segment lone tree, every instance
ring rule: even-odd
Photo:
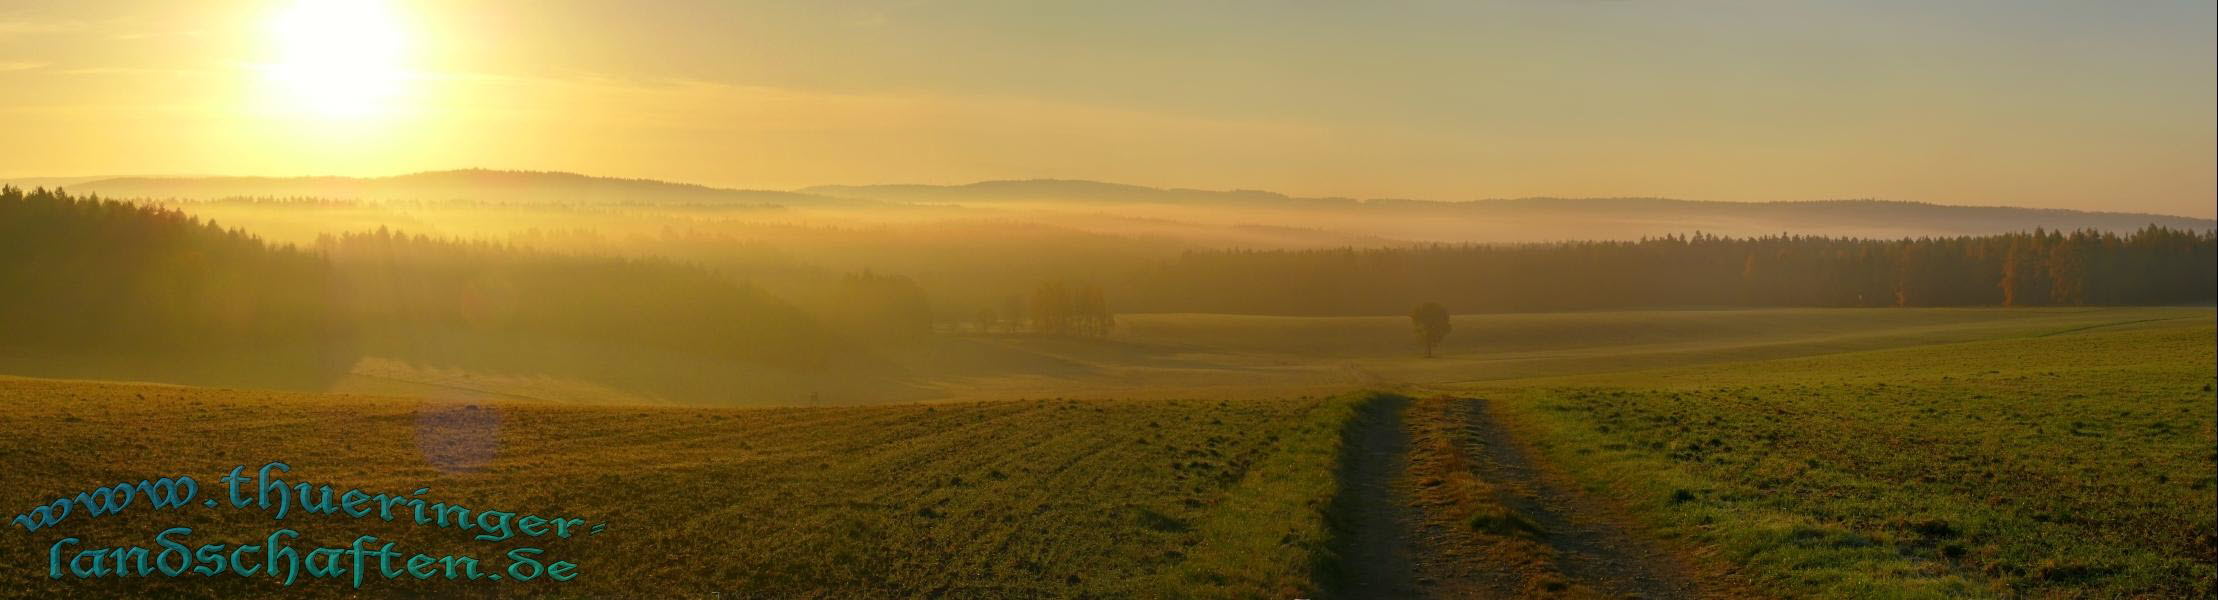
[[[1424,348],[1426,358],[1432,358],[1436,347],[1451,330],[1449,314],[1443,306],[1434,302],[1426,302],[1413,309],[1410,315],[1416,335]]]

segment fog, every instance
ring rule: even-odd
[[[119,192],[161,194],[115,200],[14,189],[7,216],[18,254],[33,258],[9,273],[17,323],[0,356],[17,373],[430,396],[515,396],[554,401],[808,404],[933,399],[981,379],[1102,375],[1095,353],[1131,369],[1215,349],[1133,345],[1118,315],[1174,313],[1394,318],[1427,301],[1459,314],[1729,307],[1880,307],[2209,303],[2214,246],[2208,221],[2159,216],[1866,202],[1743,204],[1630,199],[1443,202],[1294,198],[1263,192],[1204,192],[1064,181],[1001,182],[961,186],[869,186],[762,192],[556,174],[457,172],[391,180],[303,179],[98,180],[71,185],[111,199]],[[1407,337],[1398,327],[1381,327],[1382,341]]]

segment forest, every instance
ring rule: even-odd
[[[544,253],[497,243],[439,239],[384,230],[324,237],[311,247],[269,244],[250,234],[159,207],[8,186],[0,194],[0,290],[0,357],[49,359],[79,367],[137,356],[175,364],[180,357],[234,364],[260,373],[295,372],[309,378],[338,376],[366,351],[406,359],[453,360],[458,348],[493,356],[550,343],[572,343],[600,349],[650,349],[784,369],[817,369],[850,343],[840,335],[777,298],[706,269],[660,260]]]
[[[77,351],[170,353],[178,350],[227,351],[257,347],[343,344],[350,333],[331,292],[336,281],[326,259],[308,250],[272,246],[240,230],[228,230],[171,209],[0,186],[0,262],[0,345],[49,351]]]
[[[1792,307],[2150,305],[2211,303],[2217,293],[2218,249],[2212,233],[2150,227],[2124,235],[2092,231],[2043,231],[1986,236],[1884,240],[1796,236],[1733,238],[1699,234],[1628,241],[1505,245],[1433,245],[1361,249],[1187,252],[1157,268],[1139,271],[1121,291],[1123,310],[1304,315],[1396,315],[1421,300],[1436,301],[1463,313],[1679,307]]]
[[[1117,312],[1184,312],[1283,315],[1396,315],[1423,301],[1467,313],[1682,307],[1788,307],[2152,305],[2212,303],[2218,251],[2213,234],[2152,226],[2123,235],[2092,230],[1887,240],[1803,236],[1727,237],[1699,233],[1637,240],[1498,245],[1423,244],[1339,249],[1195,250],[1166,254],[1060,256],[1050,250],[1004,255],[1034,267],[998,273],[983,268],[996,253],[912,250],[893,264],[922,270],[926,277],[867,267],[835,276],[804,246],[765,269],[729,258],[763,253],[763,242],[719,235],[674,254],[651,238],[598,238],[600,249],[552,246],[528,237],[497,241],[410,234],[387,228],[322,235],[306,246],[275,244],[165,206],[0,187],[0,284],[12,293],[0,298],[1,346],[25,355],[44,351],[150,355],[259,352],[340,369],[367,344],[385,356],[405,356],[460,336],[495,349],[557,342],[663,351],[781,369],[820,369],[836,360],[867,360],[867,347],[910,342],[937,330],[1103,338],[1115,328]],[[1035,267],[1058,263],[1089,265],[1057,278]],[[782,273],[801,273],[829,284],[803,286]],[[845,257],[864,262],[881,252]]]
[[[700,268],[659,260],[550,254],[513,248],[501,243],[448,240],[383,230],[324,237],[315,245],[314,254],[327,260],[334,275],[333,301],[352,325],[374,333],[371,338],[404,342],[409,337],[443,337],[459,334],[524,343],[570,341],[640,349],[650,348],[720,359],[790,368],[812,368],[822,365],[842,342],[809,315],[752,287]]]

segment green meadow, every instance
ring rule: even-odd
[[[2212,591],[2213,515],[2213,327],[2207,317],[2059,329],[2030,336],[1743,363],[1530,380],[1456,388],[1458,393],[1485,396],[1548,456],[1595,490],[1622,501],[1661,534],[1711,548],[1765,588],[1792,594],[1848,597],[2075,596],[2183,597]]]

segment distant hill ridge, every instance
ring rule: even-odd
[[[814,194],[884,200],[933,197],[1006,200],[1039,199],[1155,201],[1211,199],[1240,202],[1275,201],[1330,205],[1431,205],[1457,207],[1579,208],[1583,209],[1648,208],[1659,206],[1735,208],[1757,207],[1792,208],[1827,206],[1882,207],[1924,207],[1955,210],[1996,210],[2097,215],[2125,215],[2185,220],[2211,224],[2213,220],[2160,214],[1993,206],[1948,205],[1911,201],[1867,199],[1833,199],[1748,202],[1641,197],[1539,197],[1460,200],[1455,201],[1401,198],[1379,198],[1365,199],[1337,196],[1305,197],[1253,189],[1205,190],[1182,188],[1160,188],[1087,180],[1051,179],[994,180],[952,185],[906,184],[811,186],[796,191]]]
[[[1366,214],[1400,211],[1483,220],[1603,217],[1613,221],[1675,222],[1707,219],[1717,221],[1715,229],[1689,222],[1687,229],[1748,231],[1750,226],[1774,223],[1767,231],[1816,232],[1838,229],[1866,232],[1901,231],[1909,235],[1971,235],[2036,229],[2093,229],[2129,231],[2152,225],[2201,231],[2218,227],[2218,221],[2171,215],[1994,206],[1965,206],[1906,201],[1861,199],[1748,202],[1689,200],[1646,197],[1596,198],[1562,198],[1548,197],[1454,201],[1384,198],[1302,197],[1257,190],[1216,191],[1173,188],[1168,189],[1080,180],[1037,179],[989,181],[958,185],[916,185],[816,186],[799,190],[807,193],[889,202],[933,203],[1066,202],[1107,204],[1132,203],[1197,206],[1280,207],[1351,210]]]
[[[532,204],[555,203],[598,204],[692,204],[773,205],[824,203],[838,200],[802,193],[768,190],[740,190],[646,179],[610,178],[563,172],[512,171],[481,169],[424,172],[385,177],[306,176],[298,177],[216,176],[194,177],[117,177],[75,182],[66,186],[72,192],[117,197],[208,199],[231,197],[308,197],[373,200],[467,200]]]
[[[1098,181],[1058,179],[994,180],[956,185],[906,184],[813,186],[790,191],[734,189],[656,180],[603,177],[564,172],[463,169],[378,177],[251,177],[243,176],[64,178],[20,179],[21,186],[65,183],[69,191],[115,197],[206,199],[230,197],[307,197],[404,200],[468,200],[522,204],[588,204],[816,206],[922,205],[987,206],[1016,204],[1085,206],[1148,205],[1195,208],[1277,208],[1377,216],[1445,217],[1498,227],[1523,222],[1595,222],[1597,237],[1623,237],[1628,232],[1664,227],[1680,231],[1702,230],[1737,235],[1782,232],[1862,236],[1975,235],[2040,228],[2130,231],[2151,225],[2190,230],[2218,228],[2217,220],[2170,215],[1990,206],[1962,206],[1886,200],[1842,200],[1735,202],[1646,198],[1530,198],[1457,201],[1293,196],[1270,191],[1161,188]]]

